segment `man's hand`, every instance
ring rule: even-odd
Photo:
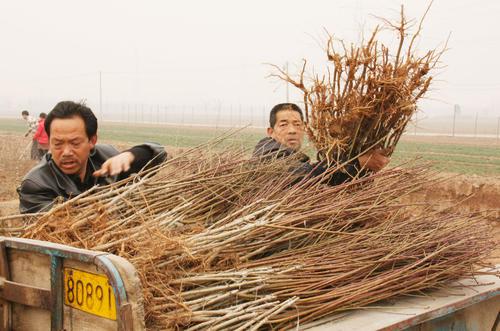
[[[361,167],[377,172],[384,168],[389,162],[390,158],[385,155],[385,151],[382,149],[375,149],[368,152],[358,157],[359,162]]]
[[[111,158],[104,162],[101,168],[93,173],[93,176],[98,177],[111,176],[115,176],[121,173],[129,170],[131,165],[134,160],[134,155],[130,152],[124,152]]]

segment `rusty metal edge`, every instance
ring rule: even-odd
[[[31,239],[15,238],[9,238],[0,236],[0,241],[4,242],[6,247],[20,250],[36,252],[50,256],[55,256],[89,263],[93,263],[96,256],[108,254],[108,253],[97,251],[92,251],[70,247],[58,244]]]
[[[492,289],[484,293],[480,293],[471,297],[459,301],[427,312],[422,313],[408,319],[391,325],[383,328],[378,331],[395,331],[404,330],[411,327],[431,320],[449,315],[454,313],[459,310],[466,308],[480,302],[485,301],[500,295],[500,289]]]
[[[59,331],[63,329],[63,287],[62,266],[63,262],[61,257],[51,256],[51,301],[52,305],[51,310],[51,331]]]
[[[126,309],[131,308],[127,301],[127,296],[124,282],[119,272],[113,263],[108,259],[106,255],[100,255],[95,258],[94,264],[98,266],[101,270],[105,272],[108,278],[114,289],[116,289],[115,295],[116,305],[118,309],[118,330],[123,331],[133,331],[133,320],[132,309]]]

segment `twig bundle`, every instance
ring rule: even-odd
[[[393,169],[334,187],[321,185],[321,178],[299,178],[288,170],[290,160],[251,164],[238,152],[211,153],[197,147],[165,163],[154,177],[150,171],[116,185],[99,188],[59,205],[27,227],[23,236],[113,253],[128,259],[138,269],[143,285],[148,329],[241,330],[280,329],[315,320],[332,313],[358,308],[382,299],[442,286],[444,282],[473,275],[475,267],[494,245],[488,225],[477,218],[428,210],[415,205],[403,204],[398,198],[433,184],[426,166],[413,166],[409,170]]]
[[[376,27],[369,39],[358,46],[346,44],[342,41],[336,41],[332,35],[328,35],[326,50],[328,62],[327,72],[323,75],[314,74],[308,82],[303,82],[307,64],[305,59],[298,79],[293,78],[277,66],[273,66],[277,72],[273,74],[300,89],[303,94],[306,115],[307,133],[318,151],[318,159],[330,161],[346,161],[373,148],[383,148],[389,157],[417,108],[417,102],[428,90],[432,80],[430,74],[436,67],[440,58],[444,51],[430,50],[422,56],[416,55],[415,45],[422,27],[422,20],[411,38],[407,40],[412,24],[405,18],[402,7],[399,22],[395,24],[383,19],[387,26],[398,35],[399,41],[397,48],[392,49],[377,40],[382,29]]]

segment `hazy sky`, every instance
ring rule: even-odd
[[[104,103],[195,104],[215,103],[271,106],[286,99],[286,90],[283,83],[266,77],[271,69],[263,63],[282,65],[288,62],[290,73],[296,72],[303,58],[310,59],[318,72],[322,71],[324,29],[349,42],[359,42],[363,30],[366,34],[379,22],[373,15],[396,19],[402,2],[409,18],[420,18],[427,7],[427,1],[360,0],[300,1],[125,1],[90,0],[84,1],[43,1],[3,0],[0,4],[0,107],[15,111],[23,107],[41,108],[63,99],[85,99],[94,107],[98,104],[99,90],[98,72],[102,71],[102,89]],[[500,16],[500,0],[469,1],[451,0],[435,0],[430,12],[425,21],[419,48],[422,52],[442,45],[450,33],[449,50],[443,57],[444,68],[440,71],[432,92],[420,106],[426,110],[437,113],[444,111],[451,112],[455,103],[461,105],[463,112],[477,112],[499,117],[500,73],[499,58],[500,30],[497,22]],[[290,101],[300,101],[299,93],[290,87]]]

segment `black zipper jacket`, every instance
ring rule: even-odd
[[[252,158],[264,161],[279,158],[293,157],[293,161],[298,163],[293,169],[294,173],[306,176],[320,176],[327,172],[328,168],[325,162],[320,162],[313,164],[310,163],[310,158],[306,155],[289,148],[281,144],[275,140],[269,137],[267,137],[260,140],[255,147]],[[330,174],[325,180],[326,183],[330,185],[338,185],[351,180],[351,178],[363,176],[367,173],[362,170],[357,160],[352,162],[347,164],[341,169]],[[331,167],[336,167],[334,163]]]
[[[138,172],[145,166],[151,167],[162,163],[166,158],[166,152],[162,146],[154,143],[146,143],[146,144],[135,146],[128,150],[134,155],[134,160],[129,171],[121,174],[113,180],[109,177],[93,177],[92,173],[96,170],[100,169],[103,163],[110,158],[119,154],[120,152],[110,145],[98,144],[91,153],[88,158],[86,176],[82,182],[78,175],[68,175],[63,173],[57,166],[51,157],[51,154],[46,154],[42,159],[39,164],[29,171],[17,189],[20,203],[19,207],[21,213],[32,213],[49,210],[57,199],[67,200],[78,195],[96,185],[104,185],[109,184],[113,181],[118,181]]]

